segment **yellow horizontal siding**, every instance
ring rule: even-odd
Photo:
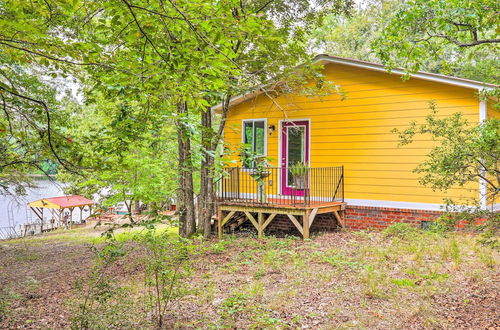
[[[275,126],[276,130],[267,136],[267,155],[273,159],[272,165],[278,166],[279,144],[279,121],[286,119],[310,119],[311,139],[311,167],[320,167],[344,165],[346,178],[345,185],[345,198],[427,203],[442,203],[443,197],[476,197],[478,193],[478,185],[473,184],[466,188],[451,189],[448,193],[436,192],[419,184],[419,175],[412,170],[425,160],[434,143],[428,136],[419,136],[411,145],[399,147],[397,134],[391,132],[393,128],[406,129],[411,121],[423,122],[429,113],[429,101],[436,102],[439,112],[439,116],[444,117],[456,112],[462,112],[469,123],[476,123],[479,119],[479,104],[474,90],[416,79],[402,81],[399,76],[336,64],[328,64],[324,70],[325,75],[345,91],[348,98],[343,100],[336,94],[323,97],[308,97],[300,95],[281,95],[271,100],[267,95],[261,95],[231,108],[228,114],[225,132],[225,141],[228,147],[234,151],[238,148],[241,142],[241,124],[243,119],[267,118],[267,124]],[[232,158],[237,159],[237,154],[233,153]]]

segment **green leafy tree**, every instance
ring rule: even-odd
[[[81,8],[76,2],[58,1],[3,1],[0,6],[0,106],[2,110],[0,118],[0,185],[3,193],[9,193],[14,189],[17,194],[22,193],[25,187],[32,184],[29,174],[43,172],[48,173],[47,163],[52,162],[74,173],[78,169],[67,160],[66,150],[72,139],[66,135],[63,111],[65,85],[73,72],[83,66],[93,65],[85,62],[86,58],[85,54],[91,46],[81,47],[70,33],[71,13]]]
[[[328,15],[321,26],[315,30],[312,36],[316,47],[329,54],[368,61],[382,62],[391,68],[404,66],[409,72],[418,70],[455,76],[492,83],[498,83],[500,71],[498,57],[498,47],[493,43],[467,47],[461,47],[442,38],[434,40],[433,45],[421,40],[421,35],[414,31],[415,27],[411,27],[410,16],[419,14],[413,9],[417,2],[405,2],[393,0],[366,0],[355,7],[350,15]],[[433,24],[430,13],[428,18],[421,18],[422,23],[417,26],[422,31],[428,28],[427,24]],[[407,55],[404,50],[419,48],[418,52],[425,55]],[[426,6],[441,5],[445,2],[427,2],[420,2],[419,6]],[[466,12],[468,7],[463,7],[462,11]],[[431,48],[439,51],[429,50]]]
[[[69,193],[77,193],[91,196],[97,194],[103,197],[102,204],[110,206],[122,201],[126,203],[131,218],[134,202],[142,202],[149,205],[160,205],[175,195],[176,188],[175,151],[175,129],[165,124],[173,120],[167,116],[158,114],[145,116],[143,110],[133,102],[128,103],[123,100],[110,101],[105,99],[99,93],[95,93],[92,104],[83,107],[75,103],[67,110],[70,114],[70,128],[73,148],[71,161],[81,168],[84,175],[76,176],[64,170],[59,176],[61,180],[73,183],[68,190]]]
[[[476,184],[481,180],[487,188],[487,195],[482,197],[491,205],[495,205],[500,189],[500,165],[499,161],[500,149],[500,119],[490,119],[478,125],[473,125],[466,120],[460,112],[449,117],[439,118],[436,106],[432,102],[431,107],[432,113],[426,117],[425,123],[421,124],[414,122],[405,130],[393,130],[399,134],[401,145],[406,145],[412,143],[415,136],[423,134],[430,137],[438,143],[432,148],[425,161],[416,168],[415,172],[421,174],[421,183],[436,190],[447,190],[454,187],[463,187],[469,184]],[[474,202],[479,205],[479,199]],[[447,202],[453,205],[453,200]]]
[[[70,142],[64,130],[65,123],[62,110],[62,104],[56,97],[55,87],[45,84],[36,73],[25,69],[7,64],[0,64],[0,106],[2,115],[0,117],[0,193],[5,194],[21,195],[25,193],[25,187],[34,185],[30,175],[37,173],[54,174],[56,164],[66,167],[71,171],[75,169],[66,159],[65,152]]]
[[[106,151],[119,161],[107,160],[119,168],[127,157],[120,158],[120,151],[144,137],[134,125],[134,116],[123,108],[134,107],[140,113],[143,123],[149,123],[163,116],[174,119],[177,138],[178,200],[182,235],[189,236],[196,231],[194,204],[194,173],[196,169],[196,151],[201,150],[207,163],[203,164],[202,182],[213,179],[214,157],[224,124],[224,117],[230,97],[275,78],[281,80],[296,73],[293,67],[307,57],[308,32],[328,12],[344,12],[350,10],[352,0],[331,0],[318,3],[304,0],[284,1],[257,0],[253,1],[226,0],[217,2],[175,0],[163,1],[124,0],[120,1],[10,1],[2,5],[0,48],[9,55],[11,63],[27,68],[37,67],[50,77],[69,76],[75,78],[84,88],[84,102],[91,105],[94,93],[98,92],[112,104],[117,98],[121,101],[117,107],[107,107],[105,118],[119,118],[117,126],[123,125],[123,137],[117,130],[111,135],[118,140],[115,146],[107,144]],[[85,159],[95,158],[94,162],[77,163],[85,173],[109,170],[110,176],[105,179],[114,181],[120,171],[114,173],[99,162],[99,153],[87,154]],[[221,102],[225,105],[219,127],[212,127],[210,106]],[[210,111],[203,120],[202,148],[191,145],[198,142],[200,128],[192,123],[192,118],[197,118]],[[207,224],[212,212],[204,212],[204,228],[207,235]],[[70,172],[69,163],[59,156],[58,161]],[[214,193],[208,188],[203,195],[208,198]],[[70,148],[75,155],[77,148]]]
[[[332,55],[358,59],[368,61],[378,61],[376,55],[373,51],[371,45],[374,40],[380,36],[382,30],[391,14],[397,9],[401,2],[394,0],[367,0],[357,5],[351,12],[339,15],[333,14],[327,16],[319,27],[312,34],[315,44],[325,52]]]
[[[307,57],[306,48],[307,31],[309,24],[314,24],[325,11],[336,10],[347,10],[350,1],[326,1],[317,7],[308,1],[269,2],[264,1],[228,1],[209,3],[202,1],[180,1],[158,2],[124,1],[119,5],[112,3],[96,3],[103,8],[94,24],[88,24],[89,31],[88,35],[112,52],[99,54],[108,65],[91,68],[97,83],[94,87],[113,97],[117,94],[128,99],[133,99],[150,112],[164,111],[175,118],[178,141],[178,201],[182,235],[187,236],[193,234],[196,228],[194,206],[194,190],[193,175],[196,165],[194,154],[197,148],[193,145],[193,138],[200,129],[192,127],[191,118],[204,114],[202,121],[202,162],[200,209],[210,209],[204,213],[202,222],[205,235],[209,234],[209,223],[213,208],[213,189],[204,189],[213,178],[215,148],[219,144],[227,106],[223,111],[219,127],[212,127],[210,105],[220,103],[226,104],[230,97],[266,82],[271,78],[283,78],[293,73],[293,67]]]
[[[461,58],[466,58],[474,63],[474,58],[486,51],[486,56],[490,59],[489,64],[496,68],[498,73],[498,61],[497,55],[500,39],[498,39],[498,14],[500,7],[497,1],[491,0],[479,0],[475,1],[461,0],[411,0],[404,3],[389,20],[383,31],[374,44],[374,48],[378,56],[389,68],[402,67],[411,72],[420,70],[429,59],[440,63],[443,68],[450,69],[449,59],[452,59],[451,64]],[[497,72],[494,76],[498,81]],[[490,60],[496,58],[496,63]]]

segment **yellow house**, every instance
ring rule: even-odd
[[[429,103],[434,101],[441,117],[460,112],[472,123],[477,123],[493,115],[486,102],[478,100],[478,91],[496,86],[476,81],[423,72],[412,74],[409,80],[400,79],[404,72],[396,70],[389,73],[379,64],[319,54],[315,60],[324,65],[323,74],[345,92],[345,98],[336,93],[321,97],[284,94],[274,97],[259,90],[232,98],[227,116],[224,140],[228,150],[239,150],[243,143],[256,154],[270,158],[272,170],[265,173],[260,185],[248,177],[255,173],[249,168],[255,166],[255,159],[240,163],[240,153],[233,152],[232,157],[241,169],[231,171],[223,181],[223,204],[230,200],[246,200],[245,206],[252,200],[260,205],[283,204],[275,201],[292,196],[294,201],[339,202],[345,203],[345,207],[340,207],[334,219],[340,214],[345,225],[352,228],[383,227],[394,221],[405,221],[419,224],[437,215],[445,197],[460,198],[480,198],[484,204],[485,186],[480,182],[465,188],[452,189],[446,194],[420,185],[418,175],[412,170],[424,160],[434,143],[428,138],[420,138],[409,146],[399,147],[397,134],[391,132],[394,128],[403,129],[412,121],[422,122],[430,112]],[[308,186],[301,191],[293,181],[292,172],[300,173],[300,167],[292,169],[298,163],[307,166]],[[264,222],[271,209],[246,210],[259,230],[258,215]],[[227,223],[239,210],[234,204],[222,211],[234,212],[231,216],[222,214]],[[305,225],[297,213],[298,227],[292,222],[299,232],[305,230]],[[310,215],[316,209],[310,206],[303,211]]]

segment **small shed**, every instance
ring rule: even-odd
[[[79,195],[72,195],[66,196],[45,198],[27,203],[30,208],[40,220],[43,225],[43,217],[44,209],[48,209],[52,216],[52,226],[59,227],[62,225],[71,225],[73,212],[75,208],[80,209],[80,222],[83,222],[83,209],[88,206],[91,212],[92,207],[95,203],[91,200]],[[70,212],[69,221],[63,217],[64,210],[66,209]]]

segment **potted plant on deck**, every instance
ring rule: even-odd
[[[290,166],[290,173],[292,177],[292,182],[295,189],[303,190],[307,189],[309,172],[309,168],[308,165],[303,162],[297,162]]]
[[[254,168],[251,170],[250,175],[257,183],[257,201],[260,203],[266,203],[268,202],[266,190],[266,178],[270,175],[269,164],[265,156],[255,157]]]
[[[257,203],[267,203],[268,201],[266,190],[266,181],[267,177],[271,174],[269,162],[270,158],[266,157],[267,156],[258,155],[254,152],[248,151],[248,147],[244,146],[241,153],[242,163],[250,170],[249,175],[252,179],[256,181],[257,185]]]

